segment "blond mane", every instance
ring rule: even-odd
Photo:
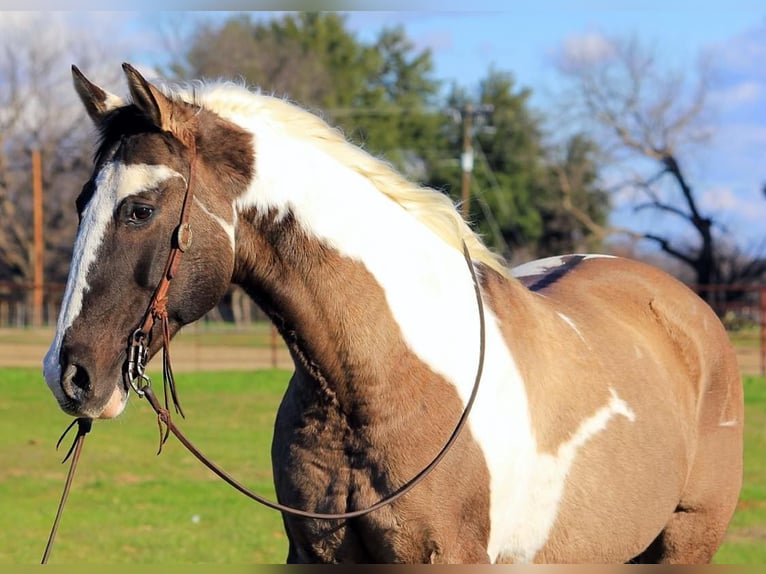
[[[467,246],[472,258],[508,277],[508,270],[502,258],[488,249],[481,239],[465,222],[448,196],[435,190],[415,184],[404,177],[389,164],[346,140],[341,131],[328,125],[322,118],[286,100],[252,91],[241,85],[228,82],[205,83],[200,81],[183,86],[168,85],[161,87],[167,96],[181,99],[212,111],[235,122],[237,117],[266,114],[268,118],[276,122],[293,137],[312,140],[315,145],[344,165],[367,178],[382,193],[401,206],[449,245],[462,252],[463,241]]]

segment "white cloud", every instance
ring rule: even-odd
[[[706,189],[701,195],[700,200],[700,205],[705,211],[716,212],[723,210],[733,210],[741,208],[742,202],[735,194],[732,188],[724,187]]]
[[[429,49],[433,52],[438,52],[450,50],[454,47],[453,37],[451,31],[444,29],[435,30],[429,31],[419,36],[415,37],[414,42],[418,49]]]
[[[699,206],[716,220],[736,243],[744,246],[759,244],[764,240],[764,228],[763,223],[766,219],[766,200],[759,189],[737,190],[730,187],[712,187],[704,190],[700,196]]]
[[[725,108],[733,107],[750,104],[762,98],[764,94],[764,85],[756,80],[745,80],[735,84],[711,91],[711,102],[715,105]]]
[[[740,34],[721,42],[710,45],[707,50],[719,68],[719,73],[725,76],[766,78],[766,72],[762,64],[766,57],[766,21],[763,20],[759,23],[754,25]]]
[[[596,32],[570,35],[565,37],[555,52],[555,59],[560,67],[564,69],[570,69],[600,62],[611,58],[615,52],[615,48],[612,42],[603,34]]]
[[[706,180],[729,181],[742,181],[746,179],[766,179],[766,172],[763,167],[766,163],[766,124],[760,123],[755,118],[750,121],[740,122],[730,122],[717,126],[709,146],[702,150],[698,158],[702,161],[701,174]]]

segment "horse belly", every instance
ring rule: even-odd
[[[492,501],[493,509],[490,556],[497,562],[597,563],[602,562],[624,562],[641,552],[656,536],[676,507],[688,470],[689,446],[679,423],[669,413],[661,433],[653,432],[645,407],[634,413],[634,401],[624,401],[614,392],[610,401],[583,421],[578,429],[552,452],[531,451],[519,467],[526,469],[525,476],[508,476],[507,480],[516,480],[517,490],[512,497],[499,491]]]
[[[682,441],[674,440],[661,445],[666,451],[647,449],[644,444],[617,454],[610,450],[584,454],[573,466],[555,521],[545,544],[535,557],[536,562],[579,562],[602,563],[626,562],[644,550],[665,526],[678,504],[689,468],[680,452],[684,449]]]

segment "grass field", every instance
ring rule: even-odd
[[[50,563],[283,563],[287,548],[280,515],[245,499],[206,470],[173,439],[169,440],[160,456],[156,456],[158,432],[150,406],[132,397],[125,414],[112,422],[95,422],[86,442]],[[0,509],[0,563],[34,563],[40,561],[68,466],[58,464],[62,454],[52,448],[69,419],[59,411],[36,369],[1,369],[0,381],[3,391],[0,400]],[[282,371],[262,371],[254,374],[241,372],[185,374],[178,384],[187,418],[181,423],[188,436],[226,469],[261,494],[273,497],[269,449],[274,415],[289,373]]]
[[[283,563],[287,546],[279,514],[245,499],[206,470],[171,437],[161,455],[156,457],[157,429],[150,406],[132,396],[126,414],[112,422],[96,422],[86,442],[50,563],[82,564]],[[40,560],[67,470],[59,461],[62,453],[52,450],[57,438],[70,419],[60,412],[36,368],[5,368],[0,374],[0,564],[34,564]],[[184,373],[178,382],[187,420],[180,422],[188,436],[226,469],[262,494],[273,497],[269,452],[274,415],[288,376],[286,371],[269,370],[254,372]],[[746,377],[745,384],[747,403],[745,483],[740,504],[726,541],[716,557],[718,563],[766,563],[766,377]]]

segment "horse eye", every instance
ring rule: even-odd
[[[149,219],[153,213],[153,209],[150,207],[142,205],[138,205],[140,206],[135,206],[131,215],[131,219],[134,219],[140,221],[144,221]]]
[[[130,224],[137,225],[147,222],[154,214],[154,209],[151,205],[141,204],[126,203],[122,209],[122,217],[124,221]]]

